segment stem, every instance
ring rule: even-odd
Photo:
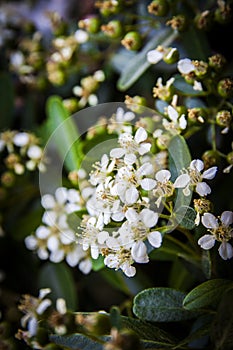
[[[198,261],[200,259],[199,255],[196,254],[192,251],[194,250],[190,248],[185,244],[181,242],[177,239],[172,236],[168,235],[166,235],[166,238],[173,242],[174,243],[179,246],[190,255],[190,254],[197,259],[198,257]]]

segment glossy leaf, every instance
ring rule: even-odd
[[[139,318],[143,320],[154,322],[172,322],[190,319],[195,316],[194,313],[188,311],[184,309],[182,305],[185,293],[179,291],[174,289],[168,288],[151,288],[143,291],[138,294],[134,299],[133,311],[135,315]]]
[[[50,134],[53,139],[52,140],[55,144],[60,156],[66,167],[69,172],[77,168],[81,161],[82,154],[80,153],[80,149],[77,148],[77,142],[79,138],[79,134],[76,126],[72,117],[69,117],[68,113],[62,103],[62,99],[57,96],[50,96],[47,101],[46,108],[48,119],[47,124],[47,128]]]
[[[175,33],[169,28],[165,28],[152,37],[150,41],[146,44],[142,51],[137,54],[131,59],[122,72],[120,77],[117,83],[118,90],[124,91],[131,87],[150,66],[151,65],[147,60],[147,52],[156,48],[159,44],[165,47],[170,45],[177,37],[177,33]]]
[[[54,301],[58,298],[63,298],[66,300],[67,308],[71,310],[76,310],[77,306],[77,296],[74,279],[68,267],[63,263],[59,263],[57,264],[49,262],[42,266],[40,271],[38,280],[39,288],[51,288],[52,292],[51,297]]]
[[[210,305],[216,305],[220,300],[225,290],[231,287],[232,289],[233,285],[233,282],[229,280],[221,279],[212,279],[201,284],[190,291],[184,299],[183,304],[184,308],[188,310],[193,310],[206,307]]]
[[[50,338],[51,341],[60,346],[65,347],[68,349],[72,349],[77,350],[77,349],[84,350],[102,350],[103,348],[101,342],[98,342],[82,334],[77,333],[75,334],[69,335],[67,336],[51,335]],[[109,337],[101,337],[103,338],[101,339],[106,341],[110,339],[110,335]]]

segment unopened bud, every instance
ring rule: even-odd
[[[148,6],[148,12],[157,16],[161,16],[162,17],[167,15],[169,11],[169,4],[167,0],[153,0]]]
[[[231,98],[233,95],[233,79],[231,78],[224,78],[218,82],[218,84],[217,88],[219,95],[225,98]]]
[[[142,41],[141,36],[138,32],[134,31],[130,31],[132,32],[128,32],[122,40],[121,42],[124,47],[129,50],[133,50],[134,51],[139,50],[142,44]]]

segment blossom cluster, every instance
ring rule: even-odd
[[[97,259],[101,254],[104,259],[104,264],[110,268],[120,269],[128,276],[134,276],[136,272],[135,263],[147,263],[149,259],[149,253],[152,249],[161,247],[164,233],[166,233],[166,225],[160,225],[160,215],[165,213],[168,221],[172,213],[172,206],[168,212],[166,202],[172,203],[175,198],[176,191],[182,190],[184,196],[189,196],[193,190],[202,199],[212,192],[206,181],[215,178],[217,166],[204,170],[204,163],[199,159],[192,160],[187,168],[173,180],[171,172],[166,166],[166,161],[161,162],[159,167],[156,159],[162,152],[154,153],[150,150],[156,141],[153,133],[149,133],[139,122],[136,126],[129,123],[136,117],[132,111],[125,111],[120,106],[108,123],[108,132],[116,134],[119,147],[113,147],[108,154],[104,153],[99,161],[94,164],[88,179],[83,169],[79,170],[79,189],[61,187],[56,190],[54,198],[51,194],[42,195],[42,206],[46,209],[42,219],[43,225],[39,226],[34,234],[26,238],[25,242],[27,247],[32,250],[36,250],[39,258],[59,262],[65,259],[70,266],[79,265],[80,270],[87,274],[92,268],[91,259]],[[68,218],[71,213],[76,214],[82,210],[84,210],[76,230],[70,228]],[[169,112],[174,113],[171,106]]]

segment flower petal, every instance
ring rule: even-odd
[[[135,138],[136,143],[138,143],[138,144],[146,140],[148,136],[146,131],[143,127],[139,127],[136,132],[135,135],[134,140]]]
[[[157,63],[161,60],[162,60],[163,56],[163,53],[155,49],[154,50],[148,51],[147,54],[147,61],[152,64],[156,64]]]
[[[115,148],[110,151],[110,156],[113,158],[120,158],[125,154],[125,150],[122,148]]]
[[[174,187],[177,188],[183,188],[187,186],[189,184],[190,180],[190,176],[187,174],[183,174],[179,176],[178,176],[174,183]]]
[[[136,203],[137,200],[139,196],[139,194],[137,190],[133,185],[132,187],[127,190],[126,189],[125,195],[125,199],[127,204],[132,204]]]
[[[131,249],[131,253],[133,258],[135,262],[142,263],[147,263],[149,260],[147,253],[147,249],[145,244],[141,241],[139,241],[134,243]]]
[[[143,209],[140,214],[142,221],[145,225],[145,226],[149,228],[153,227],[157,224],[158,218],[158,213],[155,212],[151,210],[146,208],[147,209]]]
[[[201,196],[205,196],[211,193],[211,189],[209,185],[207,183],[203,182],[199,182],[198,184],[197,182],[196,188],[196,192]]]
[[[223,260],[231,259],[233,256],[233,248],[230,243],[223,241],[220,246],[218,250],[220,255]]]
[[[193,159],[195,160],[192,160],[190,164],[190,168],[193,170],[198,170],[200,173],[204,168],[204,162],[202,160],[198,159]]]
[[[155,180],[148,178],[144,178],[146,179],[141,180],[140,184],[143,189],[147,191],[149,191],[153,189],[156,185],[157,182]]]
[[[221,220],[224,225],[228,227],[230,225],[233,223],[233,212],[231,211],[224,211],[221,216]]]
[[[215,166],[213,167],[212,167],[203,172],[203,173],[202,177],[205,179],[213,179],[215,176],[217,171],[217,167]]]
[[[195,68],[191,60],[187,58],[186,58],[179,60],[177,66],[178,69],[180,73],[184,74],[188,74],[193,71],[194,71]]]
[[[176,122],[178,118],[179,114],[178,116],[178,113],[175,108],[170,105],[167,107],[168,118],[169,117],[171,121]]]
[[[161,246],[162,240],[162,236],[160,232],[158,231],[152,231],[154,232],[150,232],[147,237],[149,242],[153,247],[158,248]]]
[[[215,243],[215,239],[213,235],[207,234],[205,235],[198,240],[198,243],[201,247],[202,248],[206,250],[207,250],[211,249],[214,245]]]
[[[163,169],[165,170],[161,170],[156,173],[155,177],[157,181],[161,182],[165,182],[169,180],[171,176],[171,174],[169,170]]]
[[[215,229],[218,228],[219,224],[218,226],[218,221],[216,217],[213,214],[209,213],[204,213],[204,215],[203,215],[201,220],[203,225],[207,228],[211,229]]]

